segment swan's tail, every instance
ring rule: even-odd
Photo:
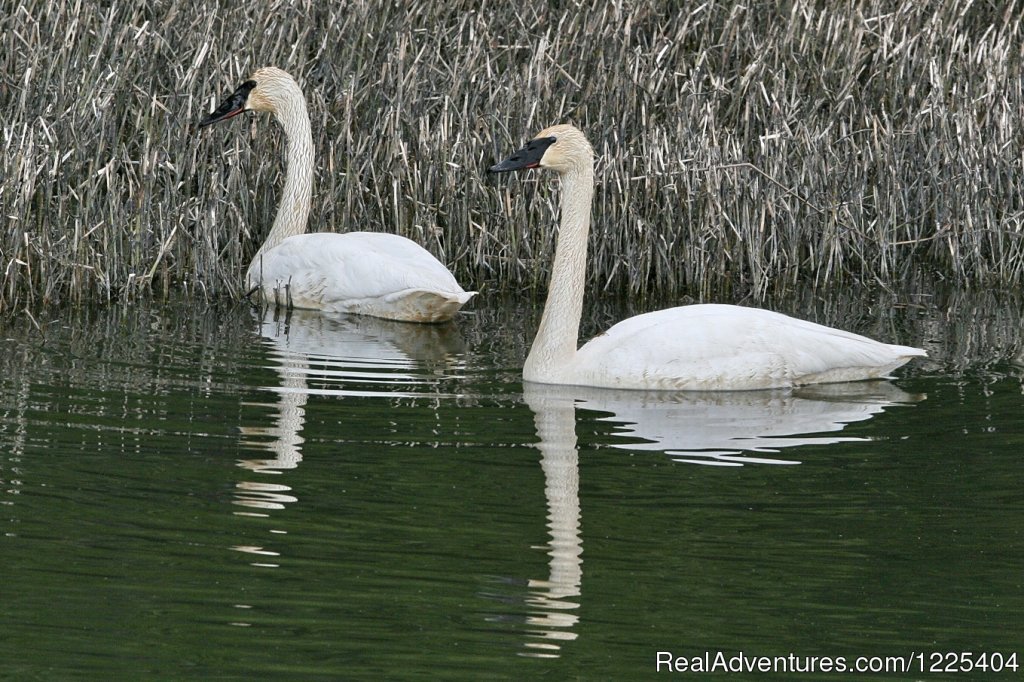
[[[887,344],[892,352],[902,358],[906,358],[905,362],[914,357],[927,357],[927,351],[918,348],[892,344]]]
[[[429,323],[437,323],[449,321],[456,315],[463,305],[471,299],[477,292],[446,292],[422,290],[408,290],[388,296],[389,302],[393,308],[394,314],[390,319]]]

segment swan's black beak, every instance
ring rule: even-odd
[[[226,98],[221,103],[215,110],[200,121],[199,127],[203,127],[217,122],[231,118],[241,113],[245,110],[245,106],[249,93],[256,87],[256,83],[253,79],[244,83]]]
[[[491,167],[488,172],[504,172],[539,167],[542,158],[549,147],[556,142],[556,137],[545,137],[543,138],[536,138],[527,143],[524,147],[505,160]]]

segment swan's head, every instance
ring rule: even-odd
[[[559,173],[565,173],[593,167],[593,150],[589,142],[581,131],[572,125],[562,124],[547,128],[539,133],[521,149],[505,160],[491,167],[489,172],[504,172],[532,168],[540,168],[553,170]]]
[[[199,123],[200,128],[233,117],[247,110],[271,112],[277,114],[296,102],[304,102],[300,88],[293,78],[286,72],[275,67],[264,67],[256,71],[232,93],[225,98],[217,108]]]

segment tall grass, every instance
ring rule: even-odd
[[[269,227],[282,181],[283,136],[265,116],[196,131],[197,120],[256,67],[273,63],[293,73],[308,93],[318,162],[311,230],[383,230],[407,235],[438,255],[467,287],[514,290],[546,283],[556,223],[557,189],[549,177],[488,178],[484,170],[547,124],[570,121],[586,130],[600,156],[591,255],[591,286],[613,293],[761,298],[796,286],[871,283],[894,287],[923,271],[964,286],[1014,287],[1024,283],[1023,1],[899,0],[696,2],[645,0],[592,3],[521,0],[515,3],[459,0],[274,1],[227,7],[193,0],[116,1],[5,0],[0,17],[0,310],[126,297],[136,292],[183,287],[205,296],[237,296],[242,272]]]

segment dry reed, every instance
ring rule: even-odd
[[[184,0],[96,3],[79,0],[7,0],[0,27],[0,310],[119,298],[141,291],[186,288],[207,296],[238,295],[240,275],[271,221],[282,174],[283,139],[265,116],[197,133],[196,121],[255,67],[273,63],[295,74],[308,95],[318,156],[312,229],[393,231],[417,240],[451,266],[466,287],[514,290],[544,285],[554,236],[557,191],[550,179],[488,179],[484,169],[548,123],[573,121],[587,132],[600,154],[590,272],[592,289],[638,296],[763,297],[792,287],[874,283],[895,287],[924,271],[954,284],[1014,287],[1024,283],[1024,147],[1021,130],[1024,39],[1022,2],[848,0],[844,2],[578,2],[362,1],[331,3],[297,0],[229,6]]]

